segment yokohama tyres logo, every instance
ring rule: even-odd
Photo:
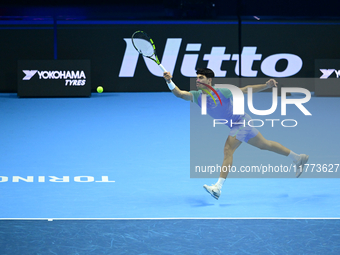
[[[54,80],[61,79],[65,80],[65,86],[84,86],[86,82],[86,77],[85,72],[81,70],[82,71],[76,70],[78,71],[48,71],[28,70],[22,70],[25,75],[22,80],[23,80],[27,81],[32,79],[35,75],[36,74],[38,74],[39,80],[45,80],[50,79]]]
[[[319,78],[322,79],[326,79],[330,77],[334,72],[335,74],[337,79],[338,77],[339,79],[340,74],[340,70],[332,69],[319,69],[322,74],[323,75]]]

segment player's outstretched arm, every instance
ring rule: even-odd
[[[253,92],[254,93],[259,92],[265,90],[269,88],[277,87],[277,82],[273,79],[269,79],[265,84],[253,85],[249,85],[242,88],[241,89],[244,94],[247,94],[248,90],[248,88],[252,88]]]
[[[191,93],[187,91],[181,90],[175,85],[171,79],[172,79],[170,72],[165,72],[163,75],[164,79],[165,79],[167,84],[169,88],[176,97],[183,99],[187,101],[192,101],[193,96],[192,95]]]

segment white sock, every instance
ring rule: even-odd
[[[288,156],[289,157],[295,162],[299,161],[300,159],[300,155],[297,154],[292,151],[291,150]]]
[[[219,189],[221,190],[224,183],[226,179],[223,178],[219,178],[216,184]]]

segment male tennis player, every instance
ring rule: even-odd
[[[211,97],[207,97],[207,113],[215,119],[231,119],[233,123],[242,123],[240,124],[233,125],[228,120],[227,124],[231,130],[224,146],[224,157],[221,169],[228,169],[228,171],[221,171],[220,176],[216,184],[211,186],[205,185],[202,187],[216,199],[220,197],[222,187],[232,165],[233,155],[236,149],[240,146],[243,141],[262,150],[268,150],[289,157],[296,165],[296,177],[299,177],[303,171],[304,166],[308,160],[309,156],[304,154],[299,155],[277,142],[265,139],[257,129],[248,125],[248,121],[252,119],[248,114],[240,115],[233,115],[233,107],[232,94],[230,90],[226,88],[215,88],[222,101],[222,104],[216,99],[217,106]],[[201,107],[202,93],[212,92],[211,91],[208,86],[202,85],[205,84],[212,86],[212,80],[214,77],[214,73],[210,68],[197,69],[197,74],[196,85],[199,91],[185,91],[181,90],[173,83],[171,74],[165,71],[164,76],[169,88],[175,96],[183,99],[189,101],[196,103]],[[248,87],[252,88],[253,92],[259,92],[269,88],[277,87],[277,83],[274,79],[270,79],[265,84],[255,85],[250,85],[239,89],[246,95]]]

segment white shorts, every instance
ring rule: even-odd
[[[236,139],[242,142],[248,142],[248,140],[256,136],[259,132],[256,128],[249,126],[248,123],[251,119],[251,117],[247,114],[245,114],[243,118],[242,116],[237,122],[244,122],[244,124],[236,124],[231,127],[231,130],[229,134],[230,136],[235,137],[236,135]]]

